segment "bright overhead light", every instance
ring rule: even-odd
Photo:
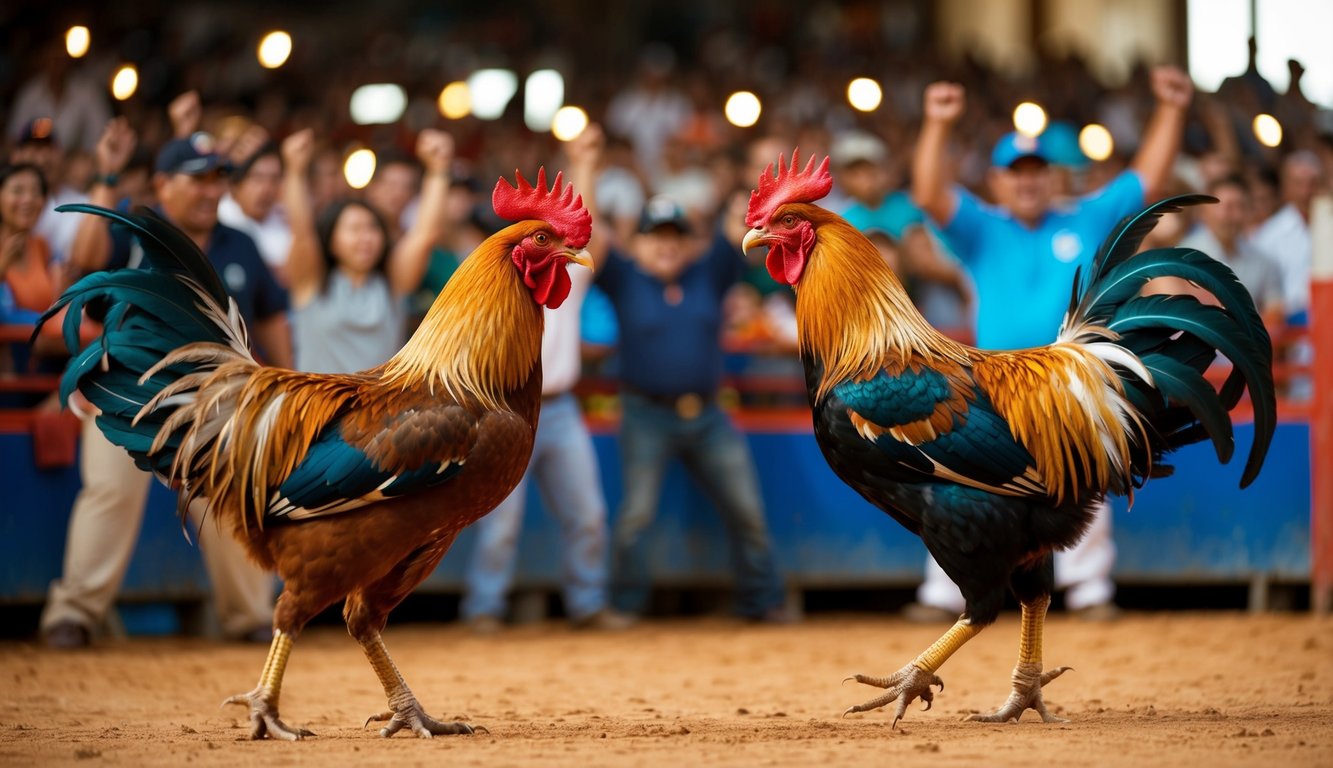
[[[68,29],[65,36],[66,48],[68,55],[72,58],[81,58],[88,52],[90,45],[90,31],[86,26],[76,25]]]
[[[406,110],[407,100],[404,90],[396,84],[383,83],[363,85],[352,92],[349,108],[353,122],[359,125],[390,124],[397,122]]]
[[[478,118],[484,120],[494,120],[500,118],[511,100],[517,91],[518,83],[516,74],[510,70],[498,69],[483,69],[475,72],[466,80],[472,99],[472,113]]]
[[[119,101],[125,101],[132,97],[137,90],[138,82],[138,72],[133,64],[125,64],[120,67],[113,76],[111,87],[113,97]]]
[[[469,115],[471,111],[471,98],[469,86],[464,81],[455,81],[446,85],[442,90],[438,98],[438,108],[444,118],[454,120],[461,119]]]
[[[1096,123],[1092,123],[1085,126],[1080,132],[1078,138],[1079,147],[1086,156],[1093,161],[1100,162],[1110,157],[1114,149],[1114,141],[1112,135],[1106,127]]]
[[[348,185],[354,189],[362,189],[369,184],[375,173],[377,160],[374,152],[366,147],[354,151],[347,156],[343,169],[344,177]]]
[[[851,80],[847,88],[847,98],[852,107],[860,111],[867,112],[873,111],[879,107],[882,101],[882,89],[878,82],[870,78],[862,77]]]
[[[1281,144],[1283,136],[1283,130],[1281,125],[1275,117],[1269,114],[1262,113],[1255,116],[1252,123],[1252,129],[1257,140],[1265,147],[1274,148]]]
[[[1015,129],[1021,135],[1032,137],[1038,136],[1045,130],[1047,123],[1047,116],[1045,110],[1040,106],[1031,102],[1022,102],[1014,109],[1013,118]]]
[[[759,99],[754,93],[747,91],[739,91],[731,94],[725,105],[724,112],[727,119],[730,123],[738,127],[749,127],[754,125],[758,120],[762,111],[762,107]]]
[[[582,134],[589,122],[586,112],[581,108],[574,106],[565,106],[557,110],[551,124],[551,130],[555,138],[561,141],[570,141]]]
[[[551,129],[554,116],[563,104],[564,96],[564,81],[560,73],[552,69],[535,70],[525,81],[524,110],[524,119],[528,129],[537,132],[544,132]]]
[[[287,61],[292,49],[292,39],[286,31],[276,30],[264,35],[259,45],[257,54],[259,62],[264,68],[275,69],[280,67]]]

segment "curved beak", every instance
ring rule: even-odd
[[[594,270],[594,264],[591,256],[586,249],[582,249],[576,252],[574,251],[566,251],[564,255],[572,262],[589,269]]]
[[[742,251],[747,253],[751,250],[755,248],[768,245],[768,233],[762,228],[757,227],[752,229],[744,236],[742,244]]]

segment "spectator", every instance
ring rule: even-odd
[[[1258,226],[1252,236],[1253,245],[1275,258],[1280,266],[1283,284],[1283,305],[1290,315],[1303,316],[1308,307],[1312,244],[1309,227],[1310,205],[1319,188],[1323,174],[1322,163],[1314,153],[1302,150],[1291,154],[1283,161],[1280,171],[1280,189],[1282,205],[1275,214]]]
[[[278,205],[282,187],[282,162],[278,145],[269,141],[247,157],[240,160],[229,178],[229,190],[219,203],[218,216],[222,223],[246,233],[254,239],[262,257],[280,284],[287,285],[286,264],[291,245],[292,235],[286,220]]]
[[[448,134],[428,129],[418,136],[417,153],[427,167],[420,214],[412,228],[396,241],[388,224],[377,210],[357,200],[342,200],[325,209],[316,221],[311,205],[307,179],[314,152],[313,133],[307,130],[289,136],[282,146],[285,164],[284,195],[293,237],[288,264],[298,370],[314,372],[347,373],[372,368],[390,358],[406,342],[408,299],[420,284],[427,267],[432,246],[440,239],[454,143]],[[397,199],[411,198],[409,189]]]
[[[1207,187],[1207,193],[1219,199],[1217,204],[1200,207],[1199,213],[1200,224],[1180,241],[1179,247],[1196,249],[1226,264],[1251,294],[1260,313],[1269,324],[1280,325],[1283,320],[1281,275],[1277,264],[1271,255],[1256,248],[1245,234],[1245,227],[1250,215],[1251,200],[1249,190],[1244,178],[1234,174],[1214,181]],[[1191,294],[1207,302],[1216,300],[1189,282],[1179,278],[1159,278],[1148,282],[1143,289],[1145,293]]]
[[[848,205],[841,213],[848,222],[862,232],[877,230],[892,239],[897,247],[903,275],[909,282],[914,301],[921,307],[929,322],[939,328],[952,329],[964,327],[970,320],[971,291],[966,273],[954,259],[937,252],[936,244],[925,226],[925,217],[906,191],[895,189],[897,181],[889,164],[888,150],[883,141],[872,134],[856,131],[840,135],[832,146],[831,154],[836,180],[848,197]]]
[[[73,650],[89,645],[94,629],[104,621],[127,570],[142,518],[152,476],[137,469],[130,456],[103,436],[90,416],[84,420],[79,466],[83,484],[71,513],[62,577],[52,584],[40,626],[47,646]],[[153,182],[162,215],[193,240],[217,269],[267,362],[290,367],[291,359],[283,293],[271,277],[250,237],[217,222],[217,205],[225,185],[226,162],[211,150],[211,137],[198,132],[187,139],[173,139],[158,152]],[[256,642],[270,641],[274,583],[272,577],[251,562],[241,544],[212,524],[203,524],[203,501],[189,508],[209,574],[221,628],[228,637]],[[138,246],[123,229],[112,230],[104,217],[86,216],[81,218],[71,258],[72,267],[85,272],[136,266]],[[122,117],[110,122],[97,147],[98,178],[91,203],[109,208],[116,206],[115,177],[128,163],[137,141],[133,131]]]
[[[0,323],[31,323],[55,301],[59,285],[58,272],[52,265],[49,246],[35,229],[47,198],[47,187],[41,169],[32,164],[17,164],[0,168]]]
[[[54,130],[54,122],[49,117],[31,120],[23,129],[10,156],[11,163],[27,163],[37,166],[44,176],[47,189],[46,204],[36,228],[50,247],[53,263],[63,264],[67,261],[79,223],[76,217],[57,214],[54,209],[63,204],[87,202],[87,195],[65,183],[65,156]]]
[[[478,541],[465,575],[466,590],[461,609],[462,617],[479,633],[497,632],[506,611],[505,595],[511,582],[529,480],[537,480],[546,508],[560,522],[565,612],[575,629],[621,630],[631,625],[631,618],[607,608],[607,518],[597,458],[577,400],[572,391],[581,371],[580,328],[581,306],[594,276],[588,269],[570,269],[571,289],[569,296],[558,310],[546,309],[541,361],[543,372],[541,412],[532,453],[524,477],[504,501],[476,523]],[[593,190],[603,142],[600,127],[590,124],[578,138],[566,145],[570,163],[569,181],[576,190]],[[607,234],[593,235],[601,241],[587,246],[596,261],[605,261]],[[598,213],[594,200],[584,196],[584,205],[595,219]]]
[[[945,152],[953,128],[964,111],[964,88],[952,83],[933,83],[925,92],[923,125],[914,160],[913,196],[972,274],[978,297],[977,345],[984,349],[1014,349],[1052,343],[1065,311],[1076,269],[1089,267],[1096,248],[1120,218],[1135,211],[1165,190],[1179,148],[1193,88],[1188,76],[1178,69],[1163,67],[1152,72],[1152,86],[1157,103],[1131,167],[1105,187],[1055,208],[1050,162],[1041,139],[1009,134],[1002,138],[993,151],[989,180],[998,205],[986,205],[962,188],[951,184]],[[1068,588],[1066,605],[1088,618],[1114,618],[1112,570],[1115,555],[1109,504],[1103,501],[1092,525],[1075,548],[1056,554],[1055,565],[1057,586]],[[933,560],[928,559],[927,576],[906,616],[921,620],[953,621],[964,606],[962,595]],[[1021,297],[1023,311],[1016,313],[1014,302]]]
[[[89,152],[93,150],[103,129],[112,116],[106,89],[102,82],[79,71],[64,49],[63,37],[53,35],[40,52],[37,73],[19,89],[9,114],[7,135],[21,140],[28,131],[32,122],[41,119],[46,121],[52,134],[60,136],[68,149]],[[47,181],[55,187],[59,179],[50,176]]]
[[[637,156],[638,165],[650,178],[650,188],[662,172],[662,156],[667,141],[683,129],[692,114],[690,99],[670,82],[677,61],[674,51],[664,43],[656,42],[645,46],[640,57],[637,81],[614,96],[607,108],[606,119],[608,128],[613,132],[630,140]]]
[[[611,253],[597,279],[614,305],[620,332],[620,372],[623,415],[620,435],[625,495],[613,534],[612,601],[617,610],[636,615],[646,610],[651,580],[647,558],[649,528],[658,508],[664,476],[672,458],[680,458],[693,479],[703,487],[727,523],[738,590],[737,614],[755,621],[788,621],[791,617],[783,608],[784,593],[768,533],[756,473],[747,445],[716,401],[722,371],[721,306],[724,293],[739,280],[746,266],[738,247],[744,234],[743,216],[730,209],[724,220],[725,234],[719,232],[703,253],[693,252],[690,226],[683,210],[676,202],[661,197],[649,200],[628,254]]]

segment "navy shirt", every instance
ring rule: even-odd
[[[746,264],[739,250],[719,234],[701,257],[685,269],[676,282],[680,289],[678,305],[667,302],[667,285],[640,269],[631,259],[613,250],[597,276],[597,285],[606,293],[614,308],[620,330],[619,349],[621,382],[631,389],[655,395],[674,396],[686,393],[712,394],[719,388],[723,369],[723,355],[720,339],[723,295],[742,275]]]
[[[254,328],[256,323],[286,311],[288,307],[286,293],[273,277],[251,237],[238,230],[218,224],[210,237],[206,255],[219,275],[228,292],[237,303],[240,314],[249,328]],[[137,239],[124,227],[116,225],[111,227],[112,253],[107,269],[139,267],[142,255]]]

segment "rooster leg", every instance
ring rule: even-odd
[[[1068,722],[1049,713],[1042,698],[1042,687],[1071,668],[1062,666],[1047,672],[1042,672],[1042,638],[1045,615],[1050,602],[1049,595],[1044,595],[1032,601],[1022,603],[1022,611],[1019,660],[1012,673],[1013,690],[1004,704],[994,713],[987,715],[971,715],[968,720],[986,722],[1017,722],[1026,709],[1032,709],[1040,714],[1044,722]]]
[[[246,705],[250,708],[251,734],[252,739],[273,738],[287,740],[297,740],[316,734],[304,728],[292,728],[284,724],[278,717],[278,705],[282,679],[293,644],[292,636],[277,629],[258,684],[254,690],[228,698],[223,705],[234,704]]]
[[[390,709],[367,719],[366,723],[387,721],[387,725],[380,730],[380,735],[387,738],[407,727],[421,738],[431,738],[436,735],[472,734],[478,731],[487,732],[486,728],[459,722],[440,722],[425,714],[416,698],[407,685],[389,655],[380,635],[377,631],[363,643],[363,648],[385,691]]]
[[[889,677],[874,677],[858,674],[846,679],[886,689],[886,694],[846,710],[843,715],[877,709],[897,700],[898,704],[893,724],[894,729],[913,699],[920,698],[924,703],[923,710],[930,710],[935,695],[930,686],[938,686],[943,691],[943,682],[935,673],[954,652],[981,631],[981,627],[975,626],[965,616],[911,663]]]

